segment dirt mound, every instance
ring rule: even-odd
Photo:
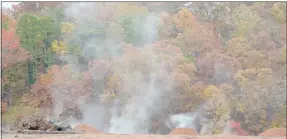
[[[78,126],[74,127],[74,129],[84,131],[86,133],[100,133],[98,130],[89,125],[85,124],[79,124],[81,125],[76,125]]]
[[[269,129],[258,135],[261,136],[276,137],[278,137],[286,136],[286,128],[273,128]]]
[[[168,134],[171,135],[187,135],[194,136],[198,136],[198,135],[197,131],[191,128],[177,128],[175,129]]]

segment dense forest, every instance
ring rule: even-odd
[[[2,9],[2,41],[1,45],[2,59],[1,77],[2,87],[2,96],[1,103],[3,124],[10,124],[19,117],[37,113],[41,113],[48,117],[71,115],[76,119],[80,121],[88,115],[84,112],[87,108],[92,109],[93,115],[101,115],[101,125],[112,122],[111,117],[121,117],[138,119],[137,126],[149,126],[152,131],[163,117],[180,113],[185,113],[202,110],[202,116],[208,119],[209,123],[213,123],[209,134],[215,134],[222,133],[226,121],[231,119],[239,122],[244,130],[251,134],[255,135],[269,128],[276,127],[286,127],[286,2],[129,2],[21,2],[10,9]],[[101,106],[109,112],[105,112],[95,106]]]

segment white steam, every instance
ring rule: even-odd
[[[189,113],[185,114],[179,114],[170,116],[169,120],[167,123],[170,127],[171,128],[195,128],[194,122],[195,118],[196,115],[192,113]]]
[[[170,97],[174,91],[174,79],[167,67],[169,66],[164,59],[158,56],[149,45],[142,45],[145,47],[137,48],[141,53],[145,59],[144,69],[131,71],[124,66],[123,71],[118,73],[121,80],[124,91],[119,93],[128,94],[129,98],[119,98],[114,101],[114,106],[108,107],[101,104],[100,99],[94,100],[95,101],[82,109],[84,115],[83,120],[78,122],[89,124],[100,130],[105,132],[122,134],[143,133],[150,133],[150,121],[152,116],[164,112],[168,99],[162,99],[165,97]],[[81,45],[84,57],[88,59],[92,57],[100,58],[103,53],[107,53],[113,56],[118,56],[121,52],[120,48],[122,48],[122,40],[114,36],[112,32],[106,33],[105,39],[99,39],[99,36],[90,36],[82,39],[79,35],[88,34],[91,28],[98,28],[100,30],[102,26],[101,21],[95,18],[95,15],[106,12],[101,2],[84,3],[72,3],[65,11],[65,16],[77,24],[77,30],[71,35],[70,40]],[[158,30],[157,26],[160,22],[159,17],[155,14],[149,14],[146,18],[145,22],[140,24],[142,27],[134,27],[140,32],[142,37],[141,40],[147,44],[158,40]],[[171,124],[176,127],[186,127],[195,128],[194,124],[194,116],[182,114],[183,115],[175,115],[170,118]],[[98,86],[102,85],[105,81],[99,80],[108,73],[108,68],[98,70],[94,70],[93,77],[97,81],[94,85],[96,89],[93,93],[98,94],[104,94],[104,90],[98,90]],[[61,112],[63,109],[62,99],[70,99],[61,91],[65,90],[53,90],[56,100],[56,108],[57,113]],[[62,59],[75,66],[69,68],[74,72],[78,72],[82,71],[76,66],[80,65],[74,56],[67,56]],[[117,25],[115,24],[109,24],[110,30],[111,32]],[[133,58],[128,62],[132,62]],[[126,105],[119,106],[124,103]],[[91,24],[91,22],[97,24]],[[115,33],[120,33],[116,31]]]

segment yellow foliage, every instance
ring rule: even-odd
[[[204,90],[202,95],[203,95],[204,98],[210,98],[217,97],[220,93],[220,89],[219,89],[215,86],[213,85],[208,86],[205,90]]]
[[[196,21],[196,17],[186,8],[182,8],[175,16],[173,19],[174,22],[180,30],[191,29],[192,26],[196,23],[197,23]]]
[[[236,31],[234,32],[233,36],[238,37],[246,37],[252,32],[254,28],[260,20],[260,16],[248,6],[244,5],[246,4],[241,4],[241,5],[237,7],[234,11],[232,15],[232,20],[236,27]]]
[[[276,20],[281,23],[286,23],[286,3],[284,3],[278,2],[274,4],[270,10],[271,15],[276,19],[274,20]],[[284,9],[285,7],[285,11]]]
[[[249,85],[249,86],[253,85],[253,87],[252,88],[256,87],[254,85],[261,85],[262,87],[266,87],[271,84],[268,82],[272,76],[273,75],[273,71],[271,69],[267,68],[259,68],[261,69],[250,68],[252,69],[240,70],[234,75],[234,79],[242,88],[249,89],[244,85]]]
[[[52,44],[52,51],[55,52],[59,54],[63,54],[67,52],[68,51],[68,47],[67,47],[65,42],[61,41],[54,40]]]
[[[279,60],[277,60],[281,63],[285,63],[286,65],[286,47],[285,47],[281,48],[281,49],[279,57]]]
[[[189,63],[187,64],[186,62],[185,64],[178,66],[178,69],[182,71],[182,72],[186,74],[191,78],[195,77],[195,74],[194,74],[196,71],[197,70],[193,63]]]
[[[71,23],[67,22],[62,22],[61,25],[61,33],[63,34],[67,34],[71,32],[72,32],[75,27],[75,25]]]
[[[119,93],[121,89],[119,83],[120,85],[120,79],[119,77],[114,75],[115,76],[112,76],[108,79],[107,86],[106,88],[109,93],[112,93],[112,96],[115,97],[117,92],[114,91],[119,91]]]
[[[222,130],[217,128],[213,128],[212,131],[213,134],[218,134],[222,133]]]
[[[268,62],[267,56],[263,54],[260,52],[253,50],[252,51],[248,51],[245,56],[244,62],[243,63],[245,68],[262,68],[266,67],[266,63]]]
[[[286,127],[286,116],[287,118],[286,111],[286,104],[287,103],[283,104],[283,106],[280,112],[275,114],[274,118],[271,123],[270,128],[279,128]]]
[[[39,80],[40,78],[40,83],[44,85],[46,85],[50,84],[53,78],[52,76],[54,76],[52,74],[48,73],[46,74],[44,74],[40,75],[40,76]]]
[[[245,38],[241,37],[235,37],[237,38],[233,38],[227,42],[227,46],[226,49],[229,54],[230,55],[236,57],[243,56],[247,51],[251,50],[251,48],[248,44],[248,42]]]

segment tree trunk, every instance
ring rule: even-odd
[[[31,88],[31,84],[35,84],[34,83],[36,79],[35,74],[35,62],[29,58],[28,59],[28,82],[30,90]]]

